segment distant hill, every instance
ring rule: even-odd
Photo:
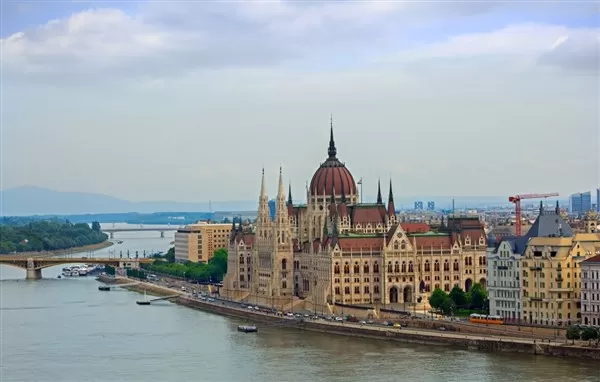
[[[193,211],[206,212],[210,208],[208,203],[192,203],[165,201],[145,202],[133,202],[102,194],[79,192],[64,192],[33,186],[23,186],[0,191],[0,197],[2,201],[2,215],[7,216],[50,215],[54,214],[58,215],[108,213],[125,213],[129,212],[148,213],[167,211]],[[230,201],[228,202],[213,202],[211,206],[213,210],[229,211],[234,210],[256,210],[256,201]]]

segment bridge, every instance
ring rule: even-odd
[[[21,256],[6,256],[2,255],[0,258],[0,266],[1,264],[17,267],[26,270],[26,280],[36,280],[42,278],[42,269],[58,265],[75,263],[88,264],[99,264],[108,265],[119,268],[124,268],[139,269],[140,264],[149,264],[153,263],[153,259],[140,258],[136,259],[125,258],[100,258],[74,257],[31,258],[33,257],[25,258]]]
[[[114,233],[121,232],[159,232],[161,238],[164,238],[164,232],[176,231],[180,228],[176,227],[146,227],[140,226],[142,227],[137,227],[115,228],[102,228],[101,231],[109,234],[110,238],[113,239],[114,237]]]

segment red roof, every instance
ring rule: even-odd
[[[373,250],[382,251],[384,243],[383,241],[383,237],[339,237],[338,244],[341,250],[345,251],[354,250],[352,251],[365,250]]]
[[[430,228],[428,224],[424,223],[401,223],[401,226],[405,233],[408,234],[421,233],[425,233],[429,232]]]
[[[597,255],[583,261],[582,263],[600,263],[600,255]]]
[[[375,225],[378,223],[385,224],[387,214],[386,209],[384,205],[363,205],[359,204],[352,207],[352,214],[351,219],[353,225],[359,224],[363,226],[369,223]]]
[[[446,249],[450,249],[452,246],[450,235],[433,235],[429,236],[415,236],[416,246],[418,250],[422,248],[427,249],[433,248],[434,249],[441,248]]]

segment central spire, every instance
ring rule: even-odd
[[[336,157],[337,151],[335,145],[333,132],[333,128],[332,115],[330,115],[330,138],[328,151],[328,155],[330,159],[335,159]]]

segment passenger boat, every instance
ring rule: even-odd
[[[253,333],[258,331],[257,327],[253,325],[239,325],[236,329],[240,332],[249,333]]]

